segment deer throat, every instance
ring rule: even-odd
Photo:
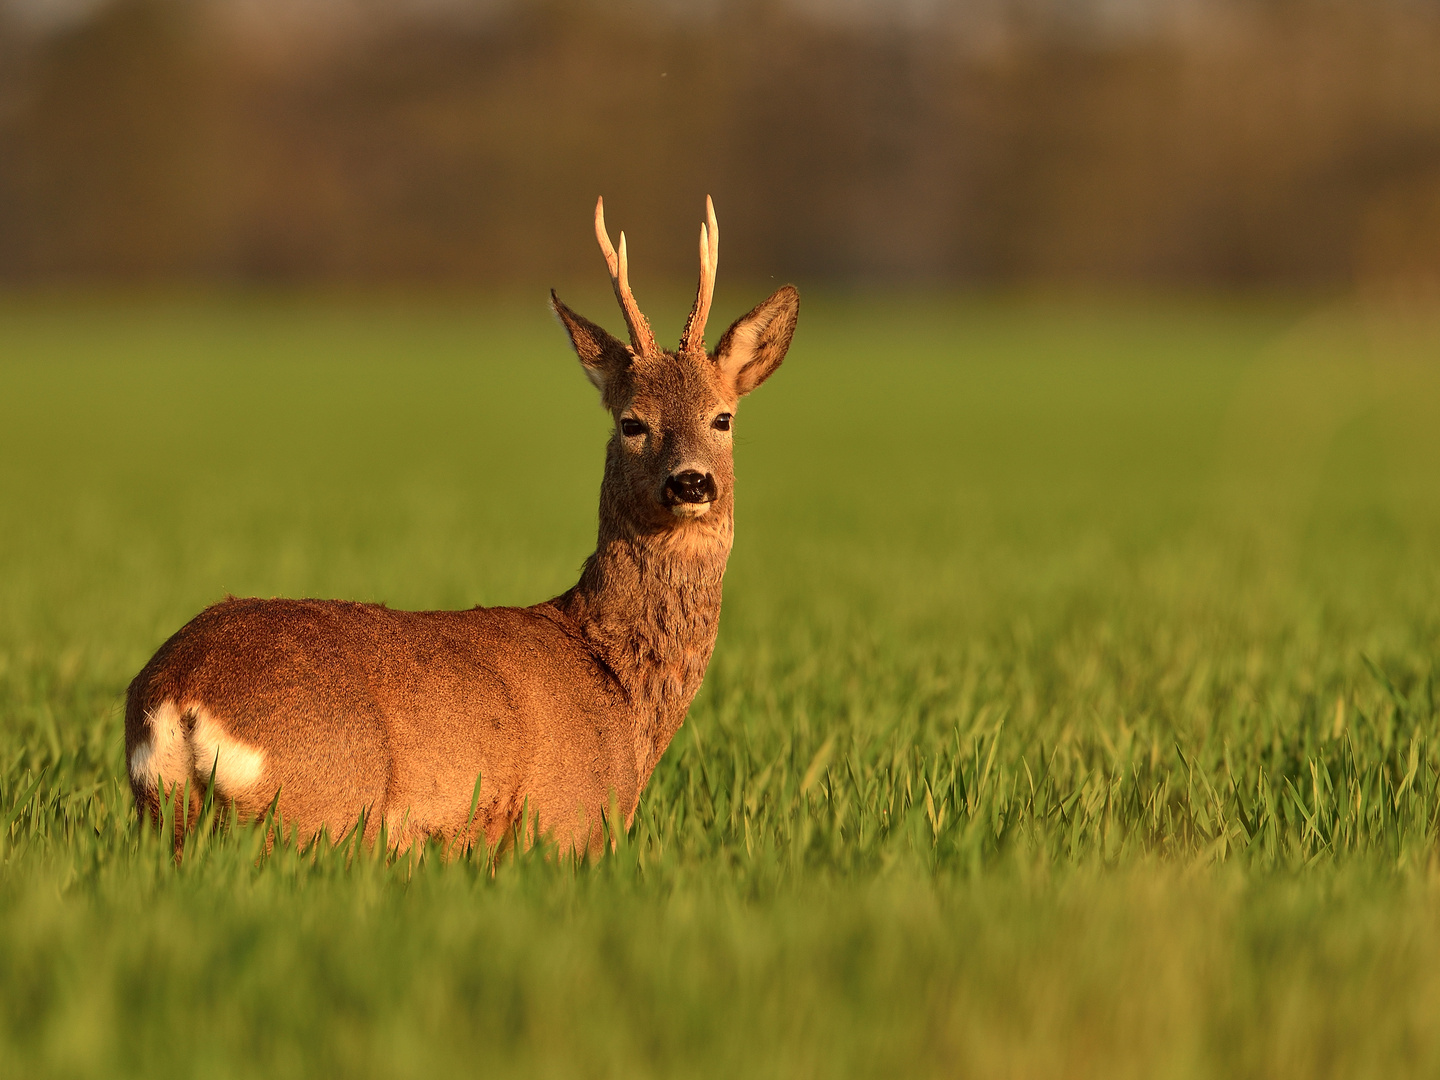
[[[584,637],[625,689],[634,719],[637,766],[642,787],[681,724],[702,681],[715,644],[721,605],[723,577],[733,532],[729,514],[677,528],[636,535],[602,537],[595,553],[587,561],[579,583],[557,603],[578,625]]]

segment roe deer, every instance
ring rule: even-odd
[[[697,293],[677,350],[660,349],[629,287],[625,236],[614,250],[597,200],[595,229],[629,333],[629,347],[552,296],[551,305],[615,426],[608,443],[600,493],[598,543],[573,589],[533,607],[411,612],[335,600],[227,599],[205,610],[163,644],[127,690],[125,750],[133,792],[143,815],[158,820],[162,793],[190,796],[177,817],[177,831],[198,815],[202,789],[249,820],[273,806],[302,838],[343,835],[363,820],[367,842],[385,825],[389,843],[401,848],[431,837],[497,845],[529,806],[539,829],[570,851],[603,847],[602,812],[614,802],[629,826],[642,790],[698,691],[716,640],[722,580],[733,537],[732,417],[739,401],[781,364],[798,321],[799,293],[788,284],[730,326],[710,353],[703,343],[718,259],[718,227],[707,197]]]

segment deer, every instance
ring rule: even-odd
[[[612,421],[600,487],[597,542],[572,589],[534,606],[411,611],[340,599],[227,598],[205,609],[166,641],[127,687],[124,755],[138,813],[159,827],[167,803],[175,808],[176,842],[201,817],[203,792],[239,820],[257,821],[277,812],[290,837],[383,840],[398,851],[433,840],[497,850],[507,838],[544,839],[575,855],[601,851],[619,816],[629,830],[643,791],[702,684],[717,638],[724,574],[734,534],[733,433],[737,404],[782,365],[798,321],[799,293],[787,284],[729,326],[711,351],[704,344],[718,261],[719,232],[712,199],[707,196],[696,294],[676,349],[661,348],[630,287],[625,234],[613,247],[598,198],[594,229],[630,339],[627,345],[550,294],[550,306]]]

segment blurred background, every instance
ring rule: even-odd
[[[707,191],[719,206],[727,274],[840,284],[1076,284],[1327,289],[1379,284],[1430,291],[1440,279],[1440,2],[1414,0],[544,0],[3,0],[0,4],[0,280],[16,283],[372,283],[532,288],[594,278],[599,268],[588,218],[598,192],[630,239],[640,277],[678,282],[695,274],[693,236]]]

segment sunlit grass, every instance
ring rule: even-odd
[[[808,299],[792,357],[738,419],[739,522],[719,645],[705,687],[611,858],[576,867],[536,854],[418,851],[397,860],[350,845],[267,843],[283,823],[201,830],[178,866],[156,834],[136,827],[121,760],[119,703],[126,682],[167,634],[223,593],[346,596],[412,607],[534,602],[568,587],[592,541],[605,419],[542,307],[276,302],[118,304],[11,300],[0,315],[0,1058],[19,1074],[428,1075],[493,1066],[524,1075],[1351,1075],[1431,1072],[1440,1061],[1440,924],[1434,917],[1440,786],[1435,664],[1440,640],[1440,334],[1412,313],[1208,303],[1130,305]]]

